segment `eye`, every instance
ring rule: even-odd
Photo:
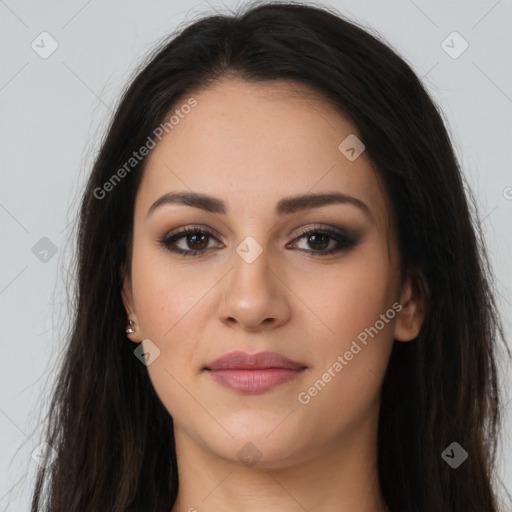
[[[320,256],[332,254],[346,250],[355,245],[356,241],[341,229],[328,227],[311,227],[301,231],[295,239],[287,245],[287,248],[297,248],[314,256]],[[210,251],[213,247],[208,244],[210,238],[216,239],[214,232],[207,228],[196,226],[189,226],[176,232],[172,232],[159,242],[165,249],[173,253],[191,257],[203,255]],[[298,247],[297,240],[307,239],[305,243],[314,249]],[[182,247],[178,246],[178,242],[183,239]],[[221,242],[218,243],[223,246]]]
[[[203,254],[209,250],[207,238],[215,238],[214,233],[210,230],[203,227],[194,226],[190,226],[168,235],[163,239],[158,242],[171,252],[188,256],[195,256]],[[192,247],[192,250],[185,249],[177,246],[176,242],[184,238],[184,245]]]
[[[304,230],[302,230],[292,243],[293,247],[298,245],[294,241],[305,239],[307,244],[316,250],[302,249],[314,256],[322,256],[332,254],[346,250],[354,246],[356,241],[343,230],[338,228],[324,227],[311,227]],[[334,241],[334,244],[330,243]]]

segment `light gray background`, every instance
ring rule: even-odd
[[[122,90],[141,58],[161,37],[213,8],[223,11],[245,2],[137,1],[52,1],[0,0],[0,44],[2,60],[0,71],[0,141],[1,163],[0,212],[2,249],[0,259],[0,295],[2,355],[0,363],[0,511],[27,511],[36,464],[31,458],[32,451],[40,444],[40,407],[47,399],[67,322],[65,282],[74,233],[70,232],[80,192],[109,118]],[[467,179],[478,198],[480,214],[498,284],[508,340],[511,334],[512,174],[512,145],[511,0],[479,1],[374,0],[370,1],[328,1],[324,2],[381,34],[413,66],[441,107]],[[512,417],[506,408],[499,471],[508,490],[512,488],[512,449],[509,437]],[[470,44],[467,50],[455,60],[446,53],[440,43],[455,30]],[[58,48],[47,60],[40,57],[30,45],[45,30],[58,42]],[[43,263],[31,249],[45,236],[58,248],[56,254]],[[510,368],[502,368],[506,402],[510,395]]]

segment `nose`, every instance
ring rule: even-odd
[[[278,271],[271,268],[265,250],[254,261],[248,262],[237,254],[234,257],[233,267],[224,281],[224,286],[217,311],[217,315],[222,322],[232,328],[237,328],[250,332],[263,331],[276,328],[287,323],[292,314],[289,300],[291,292],[285,281]]]

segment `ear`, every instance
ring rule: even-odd
[[[139,343],[141,340],[138,338],[140,337],[139,332],[138,319],[134,307],[133,296],[131,288],[131,282],[129,277],[125,276],[123,279],[123,284],[121,293],[124,306],[126,311],[127,317],[127,321],[126,323],[128,328],[128,318],[134,322],[134,325],[131,325],[132,329],[134,329],[134,332],[126,335],[132,342]]]
[[[417,337],[423,324],[425,317],[428,288],[425,281],[421,275],[416,275],[412,277],[410,275],[403,285],[401,290],[399,302],[402,307],[396,316],[394,332],[394,337],[397,341],[404,342],[411,341]]]

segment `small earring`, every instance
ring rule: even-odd
[[[126,331],[125,329],[126,334],[130,334],[134,332],[134,329],[131,327],[135,325],[133,321],[130,318],[129,323],[129,324],[126,329]]]

